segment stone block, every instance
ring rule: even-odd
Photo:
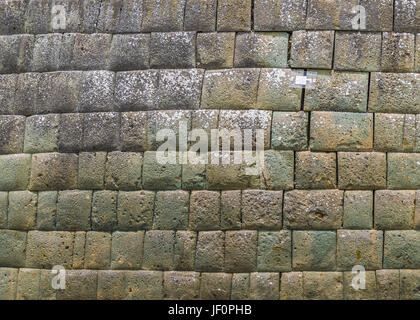
[[[58,191],[44,191],[42,192],[38,192],[37,218],[36,228],[37,230],[50,231],[55,230],[56,226],[56,219],[57,205]]]
[[[222,271],[224,266],[225,254],[225,233],[221,231],[204,231],[198,233],[195,261],[195,266],[194,270],[198,271],[215,272]]]
[[[118,230],[125,231],[135,231],[145,229],[152,229],[153,214],[153,210],[155,195],[153,192],[147,191],[124,192],[120,191],[118,197],[117,216],[118,226]]]
[[[182,189],[187,190],[200,190],[205,189],[206,183],[206,164],[192,164],[189,160],[187,164],[182,165]]]
[[[367,270],[374,270],[382,268],[383,240],[383,232],[375,230],[337,230],[337,266],[339,270],[351,271],[354,266],[361,265]]]
[[[150,43],[150,34],[118,34],[113,36],[110,53],[109,64],[110,69],[115,71],[149,69]]]
[[[114,89],[115,73],[110,71],[87,71],[82,73],[81,82],[81,91],[78,102],[78,112],[105,112],[114,110]]]
[[[232,274],[222,273],[201,273],[200,290],[200,299],[207,300],[230,300]]]
[[[394,0],[360,0],[359,5],[365,8],[365,11],[370,17],[375,17],[371,19],[366,19],[366,30],[371,31],[392,31],[395,22],[394,15]],[[360,12],[356,10],[356,14]],[[363,30],[361,25],[359,28]],[[355,14],[352,13],[353,17]]]
[[[5,268],[1,267],[0,270],[2,276],[0,279],[0,299],[3,300],[14,300],[16,299],[16,295],[18,282],[18,269],[10,268]]]
[[[243,230],[239,231],[227,231],[225,239],[225,261],[224,266],[226,272],[251,272],[256,271],[257,265],[257,244],[258,238],[257,231]]]
[[[126,151],[141,152],[149,150],[149,144],[147,138],[147,112],[125,112],[121,114],[120,142],[122,151]]]
[[[306,29],[329,30],[353,30],[353,25],[352,21],[357,13],[352,13],[352,8],[359,4],[359,0],[339,0],[332,3],[327,0],[309,0],[308,5],[306,21]],[[392,26],[392,19],[391,24]]]
[[[18,76],[17,74],[8,74],[6,75],[0,74],[0,114],[5,115],[10,115],[15,113],[14,101]],[[233,51],[232,53],[232,60],[233,58]]]
[[[110,265],[111,255],[111,233],[91,231],[86,233],[85,256],[85,269],[109,269]]]
[[[250,273],[250,299],[255,300],[278,300],[279,298],[280,284],[280,280],[279,273],[263,273],[257,272],[259,273]]]
[[[78,232],[74,232],[73,249],[73,259],[72,268],[75,269],[84,269],[85,267],[85,261],[88,257],[87,258],[85,254],[86,248],[86,236],[87,232],[83,231],[76,231]]]
[[[248,300],[249,298],[250,277],[250,273],[234,273],[232,276],[231,295],[231,299],[234,300]]]
[[[278,230],[282,228],[282,203],[283,191],[246,190],[242,191],[242,228],[247,229]]]
[[[416,191],[379,190],[375,192],[375,206],[374,215],[375,229],[383,229],[388,230],[397,229],[401,230],[414,228],[415,209]]]
[[[234,63],[235,67],[256,67],[281,68],[287,67],[288,48],[289,36],[287,33],[259,33],[250,32],[246,33],[238,33],[236,37]]]
[[[0,34],[8,34],[23,33],[25,16],[26,11],[28,3],[26,2],[14,1],[9,3],[5,2],[0,5]]]
[[[98,300],[123,300],[125,297],[124,293],[125,293],[125,271],[107,270],[98,270],[98,281],[97,296]]]
[[[7,225],[8,203],[8,192],[0,192],[0,229],[7,229]]]
[[[31,155],[27,154],[15,154],[11,155],[0,155],[0,175],[2,178],[0,181],[0,190],[4,191],[21,190],[26,190],[28,186],[29,180],[31,173]]]
[[[12,114],[24,115],[28,116],[29,115],[40,114],[39,106],[45,107],[43,104],[41,105],[38,100],[39,91],[42,91],[42,82],[41,84],[42,75],[39,73],[22,73],[17,75],[17,80],[16,89],[14,95],[13,111]],[[48,89],[51,90],[51,87]]]
[[[339,272],[303,272],[304,294],[304,300],[343,300],[343,273]]]
[[[18,35],[0,35],[0,46],[2,49],[0,52],[0,73],[18,73],[31,71],[31,63],[34,47],[34,35],[29,35],[20,34]]]
[[[343,228],[348,229],[372,229],[373,225],[373,191],[345,191],[344,196]]]
[[[173,270],[174,264],[174,255],[175,233],[174,231],[164,230],[150,230],[145,233],[143,255],[142,268],[150,270]]]
[[[78,156],[75,154],[53,153],[42,153],[32,155],[32,166],[29,190],[36,191],[61,190],[72,189],[76,189],[78,181]]]
[[[399,230],[397,231],[386,231],[385,234],[384,249],[383,268],[388,269],[411,269],[419,268],[420,264],[420,231],[408,230]]]
[[[102,190],[93,192],[92,205],[91,219],[92,223],[92,230],[99,231],[114,231],[117,227],[117,192],[115,191]]]
[[[286,190],[293,189],[294,181],[294,153],[291,151],[285,151],[269,150],[264,152],[264,164],[263,171],[261,174],[261,184],[262,188],[270,189],[275,190]]]
[[[349,272],[344,272],[344,300],[377,300],[377,294],[378,292],[376,283],[376,276],[375,271],[367,271],[365,274],[365,287],[359,288],[353,285],[354,278],[356,274]]]
[[[296,172],[295,177],[297,189],[336,189],[336,153],[320,153],[305,151],[296,153]]]
[[[290,65],[293,68],[308,68],[331,69],[333,57],[334,33],[333,31],[293,31],[291,38]]]
[[[154,216],[153,225],[154,229],[170,230],[179,229],[187,229],[188,227],[189,197],[189,193],[185,191],[179,190],[174,191],[160,191],[156,193],[156,197],[154,209]]]
[[[18,276],[18,282],[16,300],[39,300],[40,276],[42,270],[36,269],[31,269],[23,268],[19,269]]]
[[[258,238],[257,269],[260,272],[282,272],[291,270],[292,256],[292,247],[291,232],[288,230],[283,230],[278,232],[270,231],[265,231],[259,232]]]
[[[8,228],[15,230],[30,230],[36,228],[37,202],[37,194],[29,191],[10,191],[8,201],[9,202],[8,215]]]
[[[216,20],[217,0],[204,0],[206,1],[198,0],[187,0],[186,3],[185,11],[184,30],[189,31],[205,31],[203,32],[215,31],[216,24]]]
[[[293,270],[309,271],[336,270],[336,232],[328,231],[293,231]]]
[[[377,298],[379,300],[398,300],[400,297],[400,270],[382,269],[384,270],[376,270],[376,276]]]
[[[195,46],[196,32],[166,32],[164,33],[152,33],[150,41],[150,68],[164,68],[168,69],[185,68],[195,68],[195,54],[196,50]]]
[[[159,154],[163,156],[162,152],[149,151],[144,153],[143,168],[143,188],[151,190],[175,190],[181,188],[181,180],[182,166],[179,164],[173,164],[167,163],[165,159],[160,159]]]
[[[407,33],[400,33],[384,32],[382,36],[382,43],[381,66],[382,71],[389,72],[414,72],[415,54],[415,35]]]
[[[405,300],[420,300],[419,288],[420,282],[420,274],[419,270],[400,270],[400,299]]]
[[[164,295],[165,299],[180,300],[190,300],[199,298],[200,282],[200,273],[194,272],[183,272],[171,271],[169,272],[164,272]]]
[[[341,228],[343,212],[343,191],[339,190],[293,190],[285,193],[284,198],[284,212],[283,212],[285,219],[284,223],[286,228],[291,229],[303,229],[326,230],[332,230]]]
[[[83,143],[83,120],[84,114],[76,113],[69,114],[60,114],[59,127],[58,150],[61,152],[78,152],[84,150]]]
[[[82,115],[83,125],[83,137],[84,151],[111,151],[118,150],[119,142],[119,134],[120,114],[115,112],[99,112],[95,113],[86,113]]]
[[[57,300],[97,300],[97,270],[68,270],[66,273],[66,289],[57,291]]]
[[[388,153],[388,172],[387,176],[389,189],[420,189],[420,153],[405,154],[403,153]]]
[[[11,154],[22,153],[23,149],[24,142],[25,128],[25,117],[22,116],[2,115],[0,117],[0,154]]]
[[[213,32],[209,33],[197,33],[197,68],[214,69],[231,68],[233,65],[235,41],[235,33],[231,32]]]
[[[251,0],[235,0],[231,1],[225,1],[218,3],[217,14],[217,31],[250,31],[251,27],[251,17],[252,11],[251,7],[252,5]]]
[[[241,208],[242,198],[240,190],[235,190],[233,191],[222,191],[221,194],[220,211],[221,215],[220,222],[220,228],[223,230],[232,230],[241,228]]]
[[[0,230],[0,244],[2,249],[0,253],[0,265],[6,267],[12,267],[17,268],[26,266],[25,265],[26,241],[27,237],[27,233],[25,232],[10,230]]]
[[[354,112],[366,112],[368,100],[368,95],[369,77],[368,73],[357,72],[327,71],[322,70],[317,72],[313,89],[309,89],[305,91],[305,96],[304,111],[331,111]]]
[[[176,231],[176,239],[174,253],[174,264],[175,270],[185,270],[185,271],[194,269],[195,261],[195,255],[197,239],[197,233],[190,231]]]
[[[58,193],[57,212],[57,230],[81,231],[90,230],[91,228],[91,214],[92,192],[88,191],[71,190],[69,191],[61,191]]]
[[[78,183],[79,189],[85,190],[92,189],[103,189],[104,187],[105,166],[107,155],[105,152],[83,152],[79,154],[79,172]]]
[[[358,190],[373,189],[382,189],[386,188],[386,170],[387,162],[385,153],[373,152],[369,153],[369,152],[356,153],[352,152],[338,152],[338,185],[339,189],[354,189]]]
[[[66,47],[65,47],[62,34],[56,33],[51,34],[42,34],[36,35],[32,41],[34,42],[33,47],[33,58],[31,64],[31,71],[42,72],[56,71],[61,69],[68,61],[62,63],[61,59],[66,56],[61,54],[62,49],[64,51]]]
[[[143,157],[142,153],[126,152],[111,152],[107,154],[105,178],[105,188],[111,190],[136,190],[141,189],[141,181]]]
[[[145,271],[141,270],[139,271],[126,271],[125,274],[126,279],[125,298],[127,300],[163,300],[163,272],[157,271]]]
[[[46,115],[40,115],[36,116],[28,117],[26,123],[24,143],[24,153],[35,153],[56,152],[58,149],[58,142],[59,116],[58,114],[50,114]]]
[[[303,300],[304,295],[303,280],[303,272],[287,272],[281,274],[280,285],[280,300]]]
[[[277,68],[273,69],[267,68],[263,68],[260,72],[259,82],[258,86],[257,107],[259,109],[279,110],[290,111],[298,111],[301,107],[302,89],[292,86],[295,75],[295,71],[288,69],[281,69]]]
[[[273,114],[271,138],[271,148],[278,150],[306,150],[308,142],[308,113],[302,112],[274,112]]]
[[[171,0],[163,2],[158,0],[144,0],[143,3],[143,7],[142,32],[156,32],[179,31],[183,30],[184,18],[184,12],[186,0]]]
[[[72,67],[77,70],[102,70],[104,65],[108,65],[112,38],[112,34],[98,33],[94,33],[92,34],[77,34],[75,37],[72,63]]]
[[[395,19],[394,25],[395,31],[402,32],[400,31],[411,32],[420,32],[420,20],[418,16],[419,7],[417,6],[417,2],[413,2],[405,0],[396,0],[394,8]]]

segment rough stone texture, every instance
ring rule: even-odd
[[[200,290],[200,299],[209,300],[230,300],[231,281],[232,275],[224,273],[202,273],[201,277]]]
[[[186,3],[185,11],[184,30],[189,31],[204,31],[208,32],[211,31],[215,31],[216,26],[216,22],[217,0],[187,0]]]
[[[192,191],[191,193],[189,211],[190,212],[189,219],[189,228],[192,230],[217,230],[220,226],[220,193],[215,191]]]
[[[5,267],[25,267],[25,260],[26,242],[27,236],[26,232],[17,231],[9,230],[0,230],[0,242],[2,249],[0,255],[0,264]]]
[[[388,189],[420,189],[420,153],[407,154],[399,153],[388,153]]]
[[[296,183],[295,187],[299,189],[336,189],[336,153],[326,153],[304,152],[296,152],[296,172],[295,177]]]
[[[182,30],[183,24],[183,20],[185,4],[186,0],[171,0],[167,1],[151,0],[144,0],[143,3],[143,15],[142,26],[141,28],[143,32],[153,32],[178,31]]]
[[[339,272],[303,272],[304,294],[304,299],[309,300],[339,300],[343,299],[343,274]]]
[[[197,68],[215,69],[219,69],[233,67],[235,40],[235,33],[231,32],[223,32],[219,33],[213,32],[215,33],[197,33]]]
[[[420,32],[420,20],[418,16],[419,7],[417,2],[415,1],[400,0],[396,0],[394,9],[395,13],[395,30],[401,32],[401,31],[406,32]]]
[[[256,271],[257,263],[257,231],[227,231],[225,241],[225,261],[224,263],[225,271],[230,272],[251,272]]]
[[[225,234],[221,231],[204,231],[198,233],[196,252],[195,261],[195,269],[198,271],[202,271],[215,272],[223,270],[224,262],[224,252]]]
[[[11,155],[0,155],[0,174],[2,178],[0,181],[0,190],[4,191],[23,190],[27,189],[31,172],[31,155],[25,154],[15,154]]]
[[[250,300],[278,300],[279,296],[279,284],[280,278],[278,273],[251,273],[250,278]]]
[[[28,117],[26,123],[24,145],[24,153],[35,153],[56,152],[58,149],[58,137],[59,119],[59,115],[55,114],[47,114],[49,115],[44,115]],[[19,128],[18,126],[15,127]]]
[[[156,197],[154,211],[154,228],[159,229],[165,230],[180,229],[187,229],[188,227],[189,194],[186,191],[178,190],[176,191],[161,191],[156,193]]]
[[[413,229],[414,225],[415,204],[416,196],[415,191],[405,191],[383,190],[379,190],[375,192],[375,211],[374,213],[375,229],[383,229],[387,230],[398,229],[402,230],[407,229]]]
[[[306,24],[306,29],[331,30],[352,30],[352,20],[355,15],[351,12],[353,7],[359,4],[359,0],[337,0],[332,3],[327,0],[309,0],[307,13]]]
[[[383,269],[385,270],[376,270],[376,275],[377,299],[382,300],[398,300],[400,296],[400,270],[395,270],[387,269],[389,270]]]
[[[398,268],[402,269],[419,268],[420,262],[420,231],[408,230],[402,231],[385,231],[384,252],[383,268],[395,269]]]
[[[389,72],[414,72],[415,51],[414,53],[415,45],[415,35],[406,33],[394,33],[384,32],[382,38],[382,44],[381,67],[382,71]]]
[[[92,191],[86,191],[73,190],[69,191],[61,191],[58,193],[57,210],[57,230],[81,231],[90,230],[91,226],[91,220],[90,215],[91,209],[92,195]]]
[[[303,300],[304,295],[303,282],[303,272],[286,272],[281,274],[280,287],[280,300]]]
[[[141,188],[141,178],[143,157],[141,153],[123,152],[111,152],[107,154],[105,177],[105,188],[111,190],[137,190]]]
[[[277,232],[267,231],[259,232],[258,239],[258,245],[257,268],[258,272],[282,272],[291,270],[291,266],[292,254],[291,249],[292,245],[291,240],[291,232],[287,230]]]
[[[376,275],[374,271],[367,271],[365,274],[365,289],[359,289],[353,287],[353,281],[355,274],[351,272],[344,272],[344,300],[377,300],[377,292],[378,292],[377,288]]]
[[[0,116],[0,154],[12,154],[21,153],[23,150],[25,126],[25,117],[21,116],[12,116],[7,115],[3,116]]]
[[[111,269],[140,269],[142,262],[143,245],[144,237],[144,231],[137,232],[115,232],[112,234],[111,257]]]
[[[103,189],[104,185],[105,167],[106,160],[107,154],[104,152],[83,152],[79,154],[79,172],[78,183],[79,189]]]
[[[348,229],[372,229],[373,223],[373,191],[345,191],[344,196],[343,226],[343,228]]]
[[[293,150],[298,151],[307,149],[308,139],[308,113],[302,112],[273,112],[272,122],[271,145],[272,148],[278,150]]]
[[[118,226],[118,230],[130,230],[135,231],[145,229],[150,229],[152,226],[153,214],[153,210],[155,195],[153,192],[147,191],[136,191],[132,192],[119,192],[118,197],[117,216]]]
[[[112,41],[110,52],[109,64],[109,68],[116,71],[146,69],[149,67],[150,43],[150,34],[123,34],[121,35],[114,35]]]
[[[224,1],[218,2],[217,15],[217,31],[250,31],[251,27],[251,0],[233,0],[231,1]]]
[[[15,230],[29,230],[34,229],[36,225],[37,203],[37,194],[29,191],[13,191],[9,192],[8,205],[8,228]]]

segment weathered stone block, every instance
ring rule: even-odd
[[[339,189],[357,189],[361,190],[370,189],[382,189],[386,188],[386,170],[387,162],[385,153],[373,152],[370,153],[338,152],[338,185]]]
[[[32,115],[41,113],[38,107],[43,105],[39,104],[37,100],[38,94],[39,96],[38,90],[42,85],[41,83],[42,75],[39,73],[22,73],[17,75],[17,81],[15,93],[14,95],[13,112],[12,114],[27,115]],[[51,90],[51,88],[48,89]]]
[[[23,149],[25,130],[25,117],[21,116],[1,115],[0,118],[0,154],[11,154],[22,153]]]
[[[259,109],[281,110],[288,111],[298,111],[301,107],[302,89],[291,86],[294,76],[294,72],[290,69],[277,69],[263,68],[260,72],[259,82],[258,86],[257,107]]]
[[[0,271],[3,276],[0,279],[0,299],[3,300],[14,300],[16,297],[17,288],[18,280],[18,269],[10,268],[0,268]]]
[[[197,241],[197,236],[196,232],[188,231],[176,231],[176,240],[174,252],[174,264],[175,270],[194,270],[196,245]]]
[[[359,4],[359,0],[339,0],[332,3],[327,0],[309,0],[308,5],[306,21],[306,29],[329,30],[353,30],[353,25],[352,21],[356,13],[352,13],[352,8]],[[392,26],[392,19],[391,24]]]
[[[205,109],[253,109],[256,103],[258,82],[259,73],[259,69],[231,69],[229,70],[224,70],[206,71],[204,78],[204,80],[201,103],[201,107]]]
[[[200,299],[209,300],[230,300],[231,286],[232,274],[222,273],[201,273],[200,292]]]
[[[296,184],[296,188],[301,189],[336,189],[336,153],[320,153],[305,151],[305,152],[296,152],[296,172],[295,176]]]
[[[398,33],[384,32],[382,36],[382,44],[381,67],[382,71],[391,72],[414,72],[415,52],[415,35],[407,33]]]
[[[57,300],[97,300],[97,270],[68,270],[66,274],[66,289],[57,291]]]
[[[143,269],[162,270],[173,270],[174,264],[174,255],[175,233],[174,231],[164,230],[150,230],[145,233],[144,245],[143,258],[142,265]]]
[[[207,32],[211,31],[215,31],[216,24],[216,20],[217,0],[187,0],[185,9],[185,13],[184,30],[189,31],[203,31]]]
[[[304,300],[343,300],[343,273],[339,272],[303,272],[304,294]]]
[[[153,208],[155,196],[154,192],[144,191],[124,192],[120,191],[118,197],[117,216],[118,226],[118,230],[133,230],[133,231],[145,229],[149,229],[152,227],[153,215]]]
[[[142,11],[142,5],[137,2],[127,1],[122,2],[117,0],[105,0],[100,2],[100,6],[97,18],[96,19],[95,28],[97,32],[106,33],[115,33],[120,30],[121,22],[123,27],[125,27],[128,21],[120,21],[127,18],[127,7],[131,8],[134,12],[138,14],[138,10]],[[132,27],[134,32],[139,32],[141,23],[132,21],[131,22],[135,24]],[[134,4],[137,7],[133,7]],[[139,18],[141,19],[141,13]]]
[[[365,8],[366,14],[375,18],[370,19],[366,19],[366,30],[371,31],[392,31],[394,23],[394,0],[360,0],[359,5]],[[355,10],[356,14],[352,12],[352,18],[359,13],[359,10]],[[362,25],[358,29],[362,29]]]
[[[14,101],[18,76],[18,75],[14,74],[10,74],[4,75],[0,74],[0,114],[9,115],[15,113]],[[232,56],[233,58],[233,51]]]
[[[0,262],[1,266],[8,267],[13,267],[17,268],[25,266],[25,261],[26,243],[27,233],[18,231],[10,230],[0,230],[0,244],[2,249],[0,253]]]
[[[120,142],[122,151],[129,151],[142,152],[148,150],[149,146],[147,138],[147,112],[125,112],[121,113],[121,117]]]
[[[420,282],[420,274],[419,270],[400,270],[400,299],[405,300],[420,300],[419,288]]]
[[[37,269],[29,269],[23,268],[19,269],[18,278],[18,282],[16,300],[38,300],[39,298],[40,278],[40,274],[41,270]]]
[[[337,190],[294,190],[285,193],[284,198],[284,207],[285,227],[291,229],[305,229],[328,230],[341,228],[343,211],[343,191]]]
[[[189,196],[188,192],[180,190],[174,191],[160,191],[156,193],[156,197],[154,209],[154,221],[153,225],[154,229],[172,230],[175,229],[187,229],[188,227]]]
[[[68,61],[61,63],[61,59],[66,56],[60,52],[66,48],[62,40],[63,38],[62,34],[56,33],[52,34],[42,34],[36,35],[32,41],[34,41],[33,48],[33,58],[31,64],[31,71],[42,72],[55,71],[60,70],[61,67],[65,65]]]
[[[124,293],[125,289],[125,271],[107,270],[98,270],[98,281],[97,296],[98,300],[123,300],[125,297]]]
[[[394,21],[395,31],[399,32],[403,31],[408,32],[420,32],[420,20],[418,16],[419,8],[416,2],[409,1],[405,0],[396,0],[394,9],[395,13],[395,23]]]
[[[231,295],[231,299],[234,300],[248,300],[249,298],[250,274],[248,273],[234,273],[232,276]]]
[[[110,267],[111,249],[111,233],[91,231],[86,233],[85,258],[85,268],[90,269],[107,269]]]
[[[416,121],[416,115],[402,114],[375,113],[375,150],[387,152],[411,152],[420,150],[420,145],[417,141],[417,134],[420,134],[420,122]]]
[[[271,138],[271,148],[279,150],[307,150],[308,114],[304,112],[274,112],[273,114]]]
[[[83,142],[85,151],[111,151],[118,150],[119,140],[119,129],[120,117],[119,113],[113,112],[100,112],[96,113],[87,113],[83,114]]]
[[[104,65],[108,65],[112,36],[111,34],[99,33],[95,33],[93,34],[77,34],[75,38],[73,54],[72,65],[74,69],[81,70],[102,70]]]
[[[28,3],[19,1],[14,1],[10,2],[3,2],[0,6],[0,34],[8,34],[23,33],[25,15]]]
[[[55,114],[50,114],[46,115],[43,115],[28,117],[26,123],[24,145],[24,153],[36,153],[53,152],[57,151],[58,147],[58,141],[59,115]]]
[[[400,270],[383,269],[385,270],[376,270],[376,276],[377,298],[379,300],[398,300],[400,297]]]
[[[303,272],[287,272],[281,274],[280,287],[280,300],[303,300],[304,295],[303,282]]]
[[[226,272],[251,272],[256,271],[257,265],[257,244],[258,238],[257,231],[251,231],[243,230],[241,231],[227,231],[225,241],[225,264],[224,264]]]
[[[77,113],[70,114],[60,114],[59,127],[58,150],[61,152],[78,152],[83,150],[83,119],[84,115]]]
[[[141,189],[141,183],[142,167],[143,157],[141,153],[127,152],[111,152],[107,154],[105,181],[105,185],[106,189],[115,190],[136,190]]]
[[[367,271],[365,274],[365,288],[361,288],[353,287],[353,281],[355,274],[349,271],[350,272],[344,272],[344,300],[377,300],[377,294],[378,292],[376,282],[376,276],[375,271]]]
[[[105,190],[101,191],[96,191],[93,193],[92,204],[92,214],[91,212],[92,228],[93,230],[104,231],[114,231],[117,227],[117,192]]]
[[[9,193],[8,224],[8,228],[15,230],[27,230],[34,229],[36,225],[37,205],[37,194],[29,191],[11,191]]]
[[[375,220],[374,218],[375,225],[375,229],[398,229],[402,230],[407,229],[414,229],[415,204],[416,196],[416,191],[404,191],[382,190],[375,191]]]
[[[220,228],[223,230],[232,230],[241,228],[241,202],[242,204],[241,195],[241,190],[233,191],[221,191],[221,201],[220,206],[221,204],[220,213],[221,211]]]
[[[143,168],[143,188],[151,190],[174,190],[181,188],[181,180],[182,166],[179,164],[172,164],[166,163],[165,159],[160,159],[159,155],[164,156],[161,152],[157,152],[149,151],[144,153]]]
[[[240,33],[236,36],[235,53],[234,63],[235,61],[235,67],[265,67],[276,68],[287,67],[288,46],[289,36],[287,33],[256,33],[253,32],[249,33]]]
[[[381,50],[382,38],[381,33],[341,32],[336,32],[335,47],[334,69],[339,70],[364,71],[379,71],[381,67]]]
[[[344,203],[343,226],[346,229],[372,229],[373,225],[373,191],[345,191],[344,196]]]
[[[257,272],[259,273],[250,273],[250,299],[255,300],[279,300],[280,278],[278,273],[263,273]]]
[[[157,271],[145,271],[142,270],[138,271],[125,271],[126,282],[125,295],[125,299],[130,300],[163,300],[163,272]]]
[[[79,231],[90,230],[91,226],[91,211],[92,191],[87,191],[72,190],[70,191],[61,191],[58,193],[57,212],[57,230],[64,230]]]
[[[234,0],[232,1],[225,1],[218,3],[217,14],[217,31],[250,31],[251,27],[251,0]]]
[[[0,229],[7,229],[7,223],[8,205],[8,192],[0,192]]]
[[[415,114],[420,113],[420,92],[418,89],[420,82],[420,75],[411,73],[372,73],[370,83],[369,106],[369,112],[375,112]]]
[[[109,62],[109,66],[111,70],[119,71],[128,70],[132,70],[149,69],[149,57],[150,53],[149,49],[150,41],[150,34],[125,34],[117,35],[119,34],[113,36],[111,47]]]
[[[293,31],[291,39],[292,44],[291,47],[291,53],[289,64],[294,68],[310,68],[331,69],[333,56],[334,32],[330,31]]]
[[[257,31],[289,31],[305,29],[305,25],[307,5],[307,1],[303,0],[285,0],[287,1],[279,0],[263,0],[254,2],[254,29]]]
[[[195,269],[193,270],[202,271],[215,272],[223,270],[225,255],[225,233],[221,231],[204,231],[198,233],[198,237],[196,250],[195,263]]]
[[[53,153],[41,153],[32,155],[32,164],[31,177],[29,187],[30,190],[37,191],[77,189],[78,171],[78,156],[75,154]]]
[[[85,267],[85,259],[87,259],[87,257],[85,257],[86,237],[87,232],[83,231],[76,231],[78,232],[74,232],[73,249],[73,261],[72,268],[75,269],[84,269]]]
[[[187,164],[182,165],[182,189],[187,190],[200,190],[205,189],[206,183],[206,164],[192,164],[189,160]]]
[[[294,155],[293,151],[285,151],[269,150],[264,152],[264,165],[263,170],[261,174],[261,185],[263,188],[275,190],[288,190],[293,188],[294,172]]]
[[[208,69],[219,69],[233,67],[235,40],[235,33],[231,32],[215,32],[211,33],[197,33],[197,67]]]
[[[197,299],[199,298],[200,282],[200,273],[194,272],[181,272],[171,271],[169,272],[164,272],[164,297],[167,299],[188,300]]]
[[[337,230],[337,266],[339,270],[351,270],[356,265],[362,265],[367,270],[374,270],[382,268],[383,238],[383,232],[375,230]]]
[[[26,190],[28,186],[29,180],[31,173],[31,155],[25,154],[15,154],[11,155],[0,155],[0,175],[3,179],[0,179],[0,190],[4,191],[21,190]]]
[[[82,73],[81,86],[81,92],[78,103],[79,107],[78,112],[99,112],[114,111],[114,87],[115,73],[110,71],[87,71]]]
[[[282,203],[283,191],[246,190],[242,191],[242,228],[247,229],[278,230],[282,228]]]
[[[59,232],[53,231],[49,232],[39,231],[29,231],[27,235],[26,262],[26,267],[50,269],[56,265],[61,265],[67,268],[71,268],[72,264],[74,233],[68,232]]]
[[[105,164],[107,155],[105,152],[83,152],[79,154],[79,172],[78,183],[79,189],[85,190],[92,189],[103,189],[104,185],[105,168]]]
[[[44,191],[42,192],[38,192],[37,218],[36,229],[39,230],[50,231],[55,230],[56,226],[56,218],[58,191]]]
[[[291,232],[287,230],[283,230],[278,232],[268,231],[259,232],[258,238],[257,269],[260,272],[282,272],[291,270],[292,254],[291,250],[292,246],[291,236]]]
[[[195,46],[196,32],[166,32],[164,33],[152,33],[150,41],[150,68],[165,68],[169,69],[182,68],[195,68]]]
[[[408,230],[399,230],[397,231],[386,231],[385,234],[384,250],[383,267],[391,269],[402,269],[419,268],[420,264],[420,231]]]
[[[336,232],[328,231],[293,231],[293,269],[296,270],[310,271],[323,270],[336,270]]]
[[[368,73],[354,72],[326,71],[317,71],[316,80],[313,89],[307,89],[305,92],[305,98],[304,111],[336,111],[359,112],[366,112],[368,99],[368,91],[369,77]]]
[[[399,153],[388,153],[388,189],[420,189],[420,153],[407,154]]]
[[[179,31],[183,30],[184,18],[184,14],[185,4],[186,0],[171,0],[163,2],[158,0],[145,0],[143,3],[143,7],[142,32],[156,32]]]
[[[0,73],[15,73],[26,72],[31,71],[31,63],[34,47],[34,35],[27,35],[19,34],[21,35],[0,36],[0,47],[2,48],[0,51]]]

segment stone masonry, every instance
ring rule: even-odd
[[[11,0],[0,2],[0,299],[316,299],[420,299],[420,0],[70,0]],[[263,130],[263,150],[256,150],[257,139],[254,135],[250,149],[263,154],[264,167],[258,174],[250,175],[248,163],[196,164],[181,161],[183,154],[177,148],[176,163],[163,164],[158,161],[161,129],[174,129],[181,147],[181,126],[191,129]],[[53,289],[51,268],[62,265],[66,270],[66,289]],[[365,268],[366,289],[352,287],[354,266]],[[366,13],[365,22],[357,18],[359,5]]]

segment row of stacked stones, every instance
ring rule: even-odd
[[[0,2],[0,299],[420,299],[420,0],[99,0],[10,0]],[[157,161],[158,133],[162,128],[177,131],[182,122],[189,129],[262,129],[264,133],[264,169],[257,175],[246,174],[247,164],[193,164],[185,162],[164,165]],[[66,267],[66,289],[53,289],[53,266]],[[355,5],[365,8],[367,25],[361,30],[354,30]],[[353,287],[354,266],[365,268],[366,289]],[[296,72],[311,71],[315,81],[308,87],[295,85]],[[65,25],[56,30],[53,23],[57,14],[65,14]]]

